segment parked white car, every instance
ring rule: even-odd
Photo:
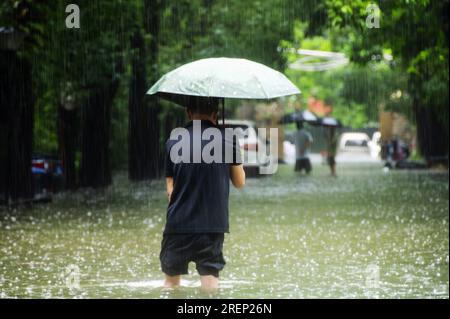
[[[268,165],[271,160],[274,160],[268,154],[268,149],[267,152],[263,152],[266,147],[266,140],[258,136],[256,127],[254,122],[245,120],[234,120],[230,119],[225,121],[225,127],[236,128],[241,128],[243,131],[248,130],[247,136],[240,136],[238,140],[241,148],[241,155],[243,162],[244,168],[247,174],[251,176],[259,174],[260,167]],[[261,154],[258,155],[259,149]]]
[[[371,154],[370,144],[371,140],[366,133],[358,132],[349,132],[347,133],[343,133],[340,138],[339,147],[339,152],[362,153]]]

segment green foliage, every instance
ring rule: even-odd
[[[365,22],[367,15],[366,7],[371,1],[349,1],[347,5],[352,7],[353,14],[349,15],[340,10],[340,1],[327,1],[328,13],[332,19],[331,26],[339,30],[338,34],[351,37],[349,52],[353,61],[364,64],[369,63],[375,54],[383,54],[383,49],[388,49],[392,52],[395,62],[402,65],[409,74],[410,94],[415,94],[420,101],[421,107],[439,104],[439,112],[448,113],[448,86],[449,82],[448,71],[448,48],[449,20],[447,16],[449,0],[438,1],[416,0],[400,0],[398,1],[380,1],[381,20],[379,29],[370,29],[366,27]]]
[[[32,53],[26,49],[34,63],[33,78],[36,100],[35,151],[57,153],[57,109],[69,95],[75,107],[80,107],[92,88],[104,85],[114,78],[121,78],[121,83],[112,112],[112,130],[111,153],[113,167],[122,167],[126,161],[126,149],[128,128],[127,117],[128,94],[126,85],[131,75],[129,64],[133,52],[129,45],[133,28],[143,26],[145,0],[123,1],[110,1],[104,0],[78,1],[81,13],[81,29],[67,29],[65,25],[65,7],[73,1],[63,0],[48,2],[23,0],[29,7],[43,13],[38,23],[28,23],[26,27],[29,33],[41,37],[40,44]],[[301,11],[306,14],[298,1],[290,0],[263,1],[213,0],[169,0],[159,2],[162,7],[159,26],[158,65],[154,68],[147,66],[148,73],[156,70],[160,76],[181,64],[200,58],[215,56],[227,56],[249,58],[282,70],[285,62],[284,57],[277,52],[280,38],[290,39],[294,17]],[[161,110],[160,119],[163,131],[176,118],[182,118],[183,109],[166,103]],[[18,9],[14,7],[15,0],[1,3],[0,16],[6,21],[12,21]],[[152,39],[146,32],[146,42],[148,47]],[[311,14],[316,14],[317,10],[309,8]]]
[[[370,122],[377,122],[380,109],[386,109],[406,112],[411,106],[411,102],[406,91],[406,74],[394,66],[386,63],[371,62],[364,66],[354,63],[332,70],[320,72],[309,72],[286,69],[286,73],[297,85],[302,90],[301,103],[306,105],[310,97],[322,100],[333,107],[333,115],[341,120],[345,125],[356,128],[360,128]],[[289,49],[299,49],[297,48],[325,51],[345,51],[348,44],[341,45],[342,39],[337,39],[339,35],[327,33],[322,36],[305,37],[305,32],[308,28],[307,24],[298,21],[294,24],[293,41],[283,40],[279,44],[284,50],[284,55],[290,64],[300,57]],[[405,92],[399,97],[391,98],[397,91]],[[286,111],[293,111],[289,107]]]
[[[0,27],[11,27],[20,32],[24,37],[23,49],[20,53],[30,57],[37,49],[41,48],[45,41],[45,28],[47,13],[53,2],[48,0],[3,0],[0,4]]]
[[[362,104],[359,104],[355,102],[351,102],[348,104],[340,105],[336,105],[333,111],[333,116],[341,120],[342,123],[346,126],[356,128],[363,128],[369,123],[369,119],[366,114],[366,106]]]
[[[301,102],[305,105],[310,97],[320,99],[333,106],[333,115],[341,119],[346,125],[357,127],[376,121],[380,109],[396,110],[412,116],[412,101],[419,101],[419,106],[432,109],[448,128],[448,0],[439,1],[417,0],[379,1],[381,28],[371,29],[366,27],[367,7],[372,1],[360,0],[167,0],[163,1],[133,0],[127,1],[91,0],[77,1],[81,11],[81,29],[69,29],[65,28],[65,7],[74,1],[66,0],[5,0],[0,3],[0,26],[12,26],[25,33],[26,41],[22,52],[33,62],[33,81],[36,104],[35,127],[35,149],[47,152],[56,152],[58,143],[56,116],[62,97],[70,95],[76,107],[80,106],[90,90],[114,79],[120,79],[121,83],[112,112],[112,135],[111,148],[114,167],[122,167],[126,160],[128,91],[127,84],[131,75],[130,60],[134,53],[129,44],[134,28],[145,28],[144,13],[146,5],[157,3],[161,6],[157,50],[157,65],[146,65],[150,81],[182,64],[201,58],[218,56],[241,57],[257,61],[285,72],[302,90]],[[286,66],[299,58],[296,54],[285,50],[298,48],[344,52],[352,61],[350,65],[331,71],[312,73],[292,71]],[[164,102],[159,116],[162,132],[182,117],[183,110]],[[147,52],[151,51],[152,37],[146,32]],[[393,61],[383,61],[383,54],[393,55]]]
[[[392,52],[394,63],[401,66],[408,75],[407,95],[410,102],[409,112],[416,121],[418,130],[418,143],[423,155],[432,156],[448,156],[448,143],[449,65],[448,61],[449,51],[449,19],[448,15],[449,5],[449,0],[414,0],[380,1],[381,19],[380,28],[366,28],[363,22],[367,16],[363,9],[367,6],[367,1],[352,1],[348,3],[354,13],[350,18],[347,13],[341,11],[335,1],[329,0],[327,4],[329,17],[333,17],[330,26],[334,27],[342,37],[346,35],[352,39],[348,48],[353,61],[363,64],[369,63],[370,59],[388,49]]]
[[[291,26],[286,18],[290,13],[290,9],[286,4],[286,0],[259,1],[221,0],[212,0],[176,1],[166,1],[162,15],[161,35],[161,61],[164,72],[177,65],[201,58],[217,56],[238,57],[251,59],[279,69],[284,68],[284,62],[277,49],[280,39],[289,37],[292,30]]]

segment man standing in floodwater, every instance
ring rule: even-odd
[[[225,153],[231,148],[233,154],[231,163],[226,162],[224,153],[220,162],[206,162],[202,159],[198,162],[193,160],[204,148],[206,142],[201,140],[205,130],[212,128],[220,129],[217,124],[219,100],[210,98],[198,100],[186,109],[190,121],[184,128],[190,133],[187,141],[169,139],[166,144],[167,157],[166,162],[166,181],[168,202],[167,218],[161,246],[160,258],[162,270],[165,274],[165,282],[164,286],[169,288],[179,286],[182,274],[188,274],[188,264],[192,261],[196,263],[196,268],[201,277],[201,284],[202,288],[209,291],[217,289],[219,285],[218,277],[225,264],[222,252],[225,233],[229,232],[228,212],[229,190],[230,179],[236,188],[242,188],[245,183],[245,174],[239,155],[239,146],[225,139],[225,134],[220,135],[224,137],[220,141]],[[175,155],[171,152],[171,148],[178,143],[182,143],[190,152],[188,161],[174,159]],[[201,134],[195,134],[194,126],[201,124]]]
[[[297,123],[297,130],[294,134],[294,139],[296,152],[296,156],[295,171],[298,172],[305,170],[306,174],[310,173],[312,169],[311,163],[309,157],[309,151],[313,141],[312,135],[305,129],[302,120]]]

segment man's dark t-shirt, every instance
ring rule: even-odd
[[[230,165],[236,165],[241,164],[239,149],[233,141],[225,137],[224,129],[220,128],[209,121],[197,121],[195,125],[201,124],[201,135],[193,135],[194,127],[193,122],[188,123],[185,127],[189,133],[189,139],[167,140],[166,145],[166,177],[173,177],[174,187],[168,207],[166,224],[164,234],[179,233],[223,233],[229,231],[228,214],[229,185],[230,181]],[[216,140],[222,147],[221,160],[217,162],[207,163],[201,157],[201,153],[205,146],[212,141],[199,139],[207,128],[218,128],[221,133],[221,140]],[[171,148],[179,142],[190,151],[190,158],[189,163],[182,162],[179,157],[175,164],[171,158]],[[231,160],[226,161],[225,152],[231,152],[235,154]],[[194,162],[194,157],[201,160]],[[197,142],[192,141],[197,138]]]

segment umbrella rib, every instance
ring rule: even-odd
[[[209,76],[209,81],[208,94],[209,98],[211,95],[212,84],[213,82],[213,77],[211,76]]]
[[[264,93],[264,94],[267,100],[268,98],[269,100],[269,97],[264,88],[261,82],[258,78],[258,77],[254,75],[254,77],[258,83],[259,83],[263,93]]]

